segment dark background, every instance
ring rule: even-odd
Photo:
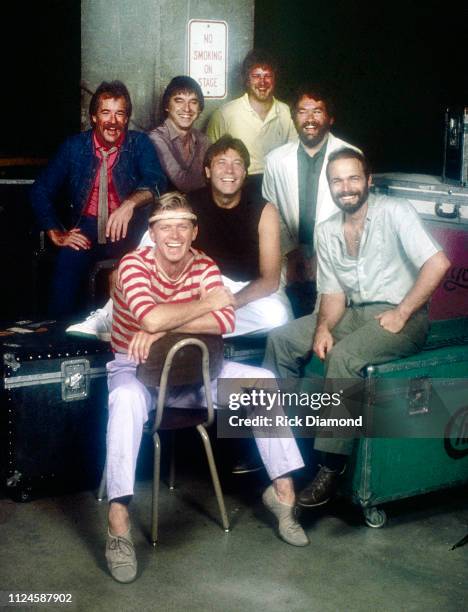
[[[324,82],[333,88],[337,107],[335,133],[360,146],[368,153],[377,171],[396,170],[440,174],[442,161],[442,135],[444,107],[454,102],[468,104],[465,42],[466,19],[461,4],[429,0],[422,3],[414,1],[376,2],[344,0],[295,0],[256,0],[255,44],[274,52],[280,60],[282,67],[277,96],[287,100],[296,85],[305,79]],[[79,130],[80,82],[80,2],[76,0],[33,0],[21,4],[2,8],[2,111],[3,125],[0,143],[0,157],[25,156],[48,157],[67,135]]]
[[[361,147],[368,155],[375,169],[440,174],[442,170],[444,108],[453,103],[468,104],[466,40],[467,35],[466,3],[446,2],[427,0],[423,2],[344,0],[294,1],[256,0],[255,44],[276,53],[281,62],[282,72],[278,93],[286,97],[299,81],[308,80],[323,82],[332,88],[337,108],[334,133]]]

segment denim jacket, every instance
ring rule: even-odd
[[[57,205],[63,189],[66,201],[71,213],[71,223],[76,226],[88,201],[100,160],[94,155],[93,130],[88,130],[67,139],[42,173],[37,178],[31,190],[31,200],[34,213],[39,227],[44,230],[63,228],[63,223],[59,218]],[[145,133],[129,130],[120,148],[117,160],[112,169],[113,181],[121,202],[137,190],[149,190],[157,195],[166,189],[167,182],[153,145]]]

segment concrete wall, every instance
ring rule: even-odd
[[[82,128],[87,127],[89,95],[102,80],[120,79],[126,84],[130,92],[134,108],[131,127],[146,130],[157,124],[160,97],[164,88],[173,76],[187,73],[187,25],[190,19],[218,19],[228,22],[228,94],[226,100],[236,97],[241,90],[239,75],[239,66],[247,52],[253,46],[254,0],[156,0],[81,0],[81,70],[82,92],[81,108]],[[199,121],[199,127],[204,125],[213,109],[224,101],[208,99],[205,110]]]

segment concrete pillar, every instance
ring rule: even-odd
[[[254,0],[159,0],[81,0],[81,76],[82,82],[81,115],[82,129],[88,128],[88,107],[90,94],[102,80],[121,79],[129,89],[134,107],[131,128],[135,129],[148,130],[158,122],[160,97],[164,88],[173,76],[187,73],[187,26],[190,19],[223,20],[228,23],[228,81],[227,96],[225,100],[207,100],[205,110],[199,121],[199,128],[204,125],[212,111],[220,104],[239,95],[242,86],[238,77],[241,62],[253,44]]]

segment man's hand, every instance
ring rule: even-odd
[[[129,345],[127,355],[128,359],[135,361],[138,364],[143,363],[147,360],[151,345],[167,333],[165,332],[157,332],[152,334],[141,330],[134,335]]]
[[[317,327],[314,337],[313,346],[312,348],[314,352],[321,360],[325,359],[328,352],[332,349],[334,342],[333,337],[328,328],[321,326],[323,327]]]
[[[229,289],[223,286],[216,287],[208,292],[201,284],[200,288],[201,298],[208,307],[210,311],[219,310],[228,306],[234,306],[236,302],[235,297]]]
[[[133,201],[129,200],[125,200],[109,217],[106,227],[106,237],[110,239],[113,242],[117,241],[126,237],[129,223],[133,215],[135,205]]]
[[[398,308],[393,309],[385,311],[375,316],[375,319],[379,321],[381,327],[386,330],[392,333],[398,333],[402,330],[406,323],[408,319],[401,312]]]
[[[55,229],[48,230],[47,234],[52,243],[56,246],[61,247],[69,247],[75,250],[87,250],[91,248],[91,241],[83,234],[82,234],[80,229],[76,228],[66,231]]]

